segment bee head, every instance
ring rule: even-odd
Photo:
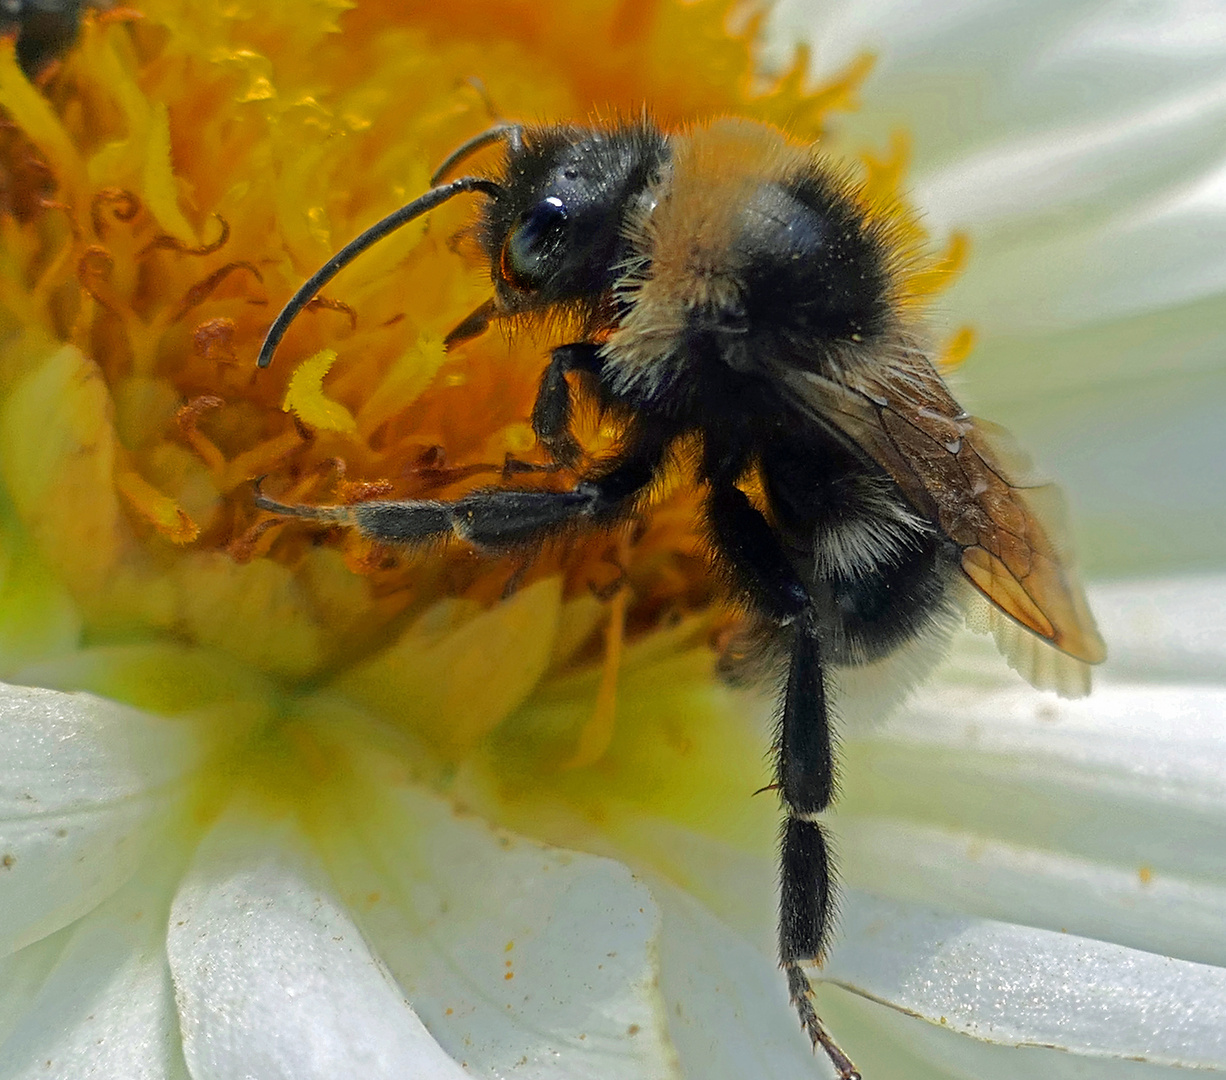
[[[594,316],[609,294],[626,251],[624,224],[629,206],[636,204],[667,160],[668,148],[664,136],[646,123],[602,129],[557,126],[526,130],[519,145],[508,145],[502,175],[497,179],[505,194],[486,205],[477,232],[488,263],[495,292],[495,314],[507,316],[542,314],[561,307],[583,316]]]

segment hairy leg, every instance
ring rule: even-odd
[[[713,482],[706,510],[715,543],[750,602],[763,616],[792,629],[792,652],[781,714],[778,744],[777,784],[787,815],[781,836],[780,962],[788,981],[791,999],[815,1048],[821,1046],[838,1071],[840,1080],[859,1080],[859,1073],[826,1031],[812,1004],[812,987],[800,963],[822,959],[829,934],[833,887],[829,851],[821,826],[812,818],[830,804],[834,791],[831,734],[825,691],[819,625],[810,594],[798,576],[772,527],[744,493],[731,482]]]

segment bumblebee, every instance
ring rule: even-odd
[[[306,282],[271,327],[258,360],[265,367],[293,317],[341,267],[387,233],[462,192],[485,196],[475,231],[492,279],[493,295],[448,335],[449,346],[482,333],[491,323],[566,315],[574,338],[552,349],[532,411],[532,429],[557,464],[578,470],[571,490],[480,489],[455,501],[372,501],[343,506],[288,506],[257,492],[257,505],[278,514],[355,527],[372,540],[415,546],[454,536],[490,553],[513,552],[575,528],[607,528],[638,512],[665,463],[684,446],[692,448],[713,564],[749,611],[760,653],[783,662],[774,783],[786,813],[781,839],[779,954],[793,1003],[812,1042],[828,1054],[842,1080],[860,1075],[818,1019],[803,964],[821,961],[828,944],[835,888],[821,815],[834,796],[835,770],[829,697],[838,672],[898,657],[948,635],[963,612],[995,635],[1008,659],[1036,685],[1075,694],[1088,689],[1088,665],[1104,659],[1104,646],[1058,539],[1047,488],[1025,486],[1003,432],[965,412],[947,389],[927,349],[921,318],[903,298],[907,251],[889,214],[870,213],[860,187],[840,165],[764,124],[727,118],[671,134],[645,120],[602,127],[500,125],[460,146],[436,173],[433,188],[361,235]],[[586,462],[571,427],[575,389],[622,422],[623,436],[614,454]],[[494,172],[441,182],[471,154],[501,144],[503,161]]]

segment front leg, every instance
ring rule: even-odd
[[[587,342],[579,342],[553,348],[550,362],[542,377],[531,418],[533,430],[541,444],[547,449],[554,461],[563,466],[573,467],[581,460],[582,450],[571,429],[572,417],[572,402],[570,388],[566,376],[570,371],[585,371],[597,375],[601,366],[598,344]]]
[[[812,989],[800,963],[822,959],[827,944],[832,908],[833,884],[827,843],[822,828],[813,818],[830,804],[835,788],[831,732],[826,697],[819,623],[812,597],[793,567],[774,529],[743,492],[731,482],[715,480],[707,504],[707,514],[717,548],[756,612],[791,631],[792,651],[780,719],[777,752],[777,785],[788,816],[781,835],[781,881],[779,943],[780,962],[787,978],[791,999],[815,1047],[820,1045],[836,1067],[841,1080],[858,1080],[860,1074],[826,1031],[812,1004]]]
[[[655,474],[668,444],[661,438],[632,438],[626,453],[568,491],[523,491],[484,487],[453,502],[428,500],[372,501],[347,505],[313,506],[282,504],[256,491],[255,504],[265,511],[322,523],[355,527],[369,539],[396,544],[415,545],[457,536],[479,548],[500,553],[533,544],[581,523],[606,525],[628,514]]]

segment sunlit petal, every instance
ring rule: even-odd
[[[1056,1048],[1091,1057],[1111,1057],[1186,1068],[1226,1069],[1226,968],[1186,962],[1071,935],[985,920],[941,916],[851,893],[844,904],[844,940],[827,967],[826,977],[869,997],[980,1039],[1009,1045]]]
[[[845,878],[888,895],[1125,943],[1194,960],[1223,963],[1221,914],[1226,896],[1226,745],[1222,730],[1226,693],[1207,687],[1106,686],[1085,703],[1035,702],[1032,694],[933,686],[913,709],[873,737],[848,741],[846,795],[839,816]]]
[[[177,822],[188,790],[183,780],[202,764],[211,742],[194,723],[177,723],[87,694],[66,694],[50,690],[0,686],[0,857],[4,860],[0,873],[0,946],[8,953],[62,927],[90,910],[131,876],[153,843]]]
[[[436,1044],[367,946],[291,825],[267,825],[237,815],[223,818],[202,844],[172,904],[167,947],[179,1013],[185,1058],[194,1080],[239,1080],[252,1076],[293,1080],[414,1076],[429,1080],[460,1080],[465,1071]]]
[[[65,929],[0,960],[0,1075],[7,1080],[38,1077],[50,1080],[76,1080],[90,1076],[122,1077],[126,1080],[187,1080],[164,944],[167,911],[174,882],[181,870],[181,852],[162,844],[149,857],[142,872],[93,911]]]
[[[660,914],[649,892],[624,865],[594,856],[558,850],[497,832],[413,787],[394,781],[401,767],[377,755],[360,755],[359,780],[340,784],[320,835],[330,869],[344,887],[366,934],[440,1044],[475,1071],[546,1078],[558,1075],[603,1080],[677,1076],[676,1056],[668,1040],[659,983]]]
[[[1115,679],[1142,679],[1174,683],[1222,684],[1226,679],[1226,577],[1219,573],[1160,579],[1144,579],[1099,586],[1093,590],[1094,602],[1103,624],[1111,628],[1111,656],[1106,671]]]
[[[669,1031],[686,1077],[754,1076],[767,1080],[792,1080],[799,1076],[817,1075],[812,1048],[797,1024],[775,961],[711,914],[710,910],[674,886],[659,880],[652,882],[652,892],[663,915],[660,955],[660,987],[667,1006]]]

